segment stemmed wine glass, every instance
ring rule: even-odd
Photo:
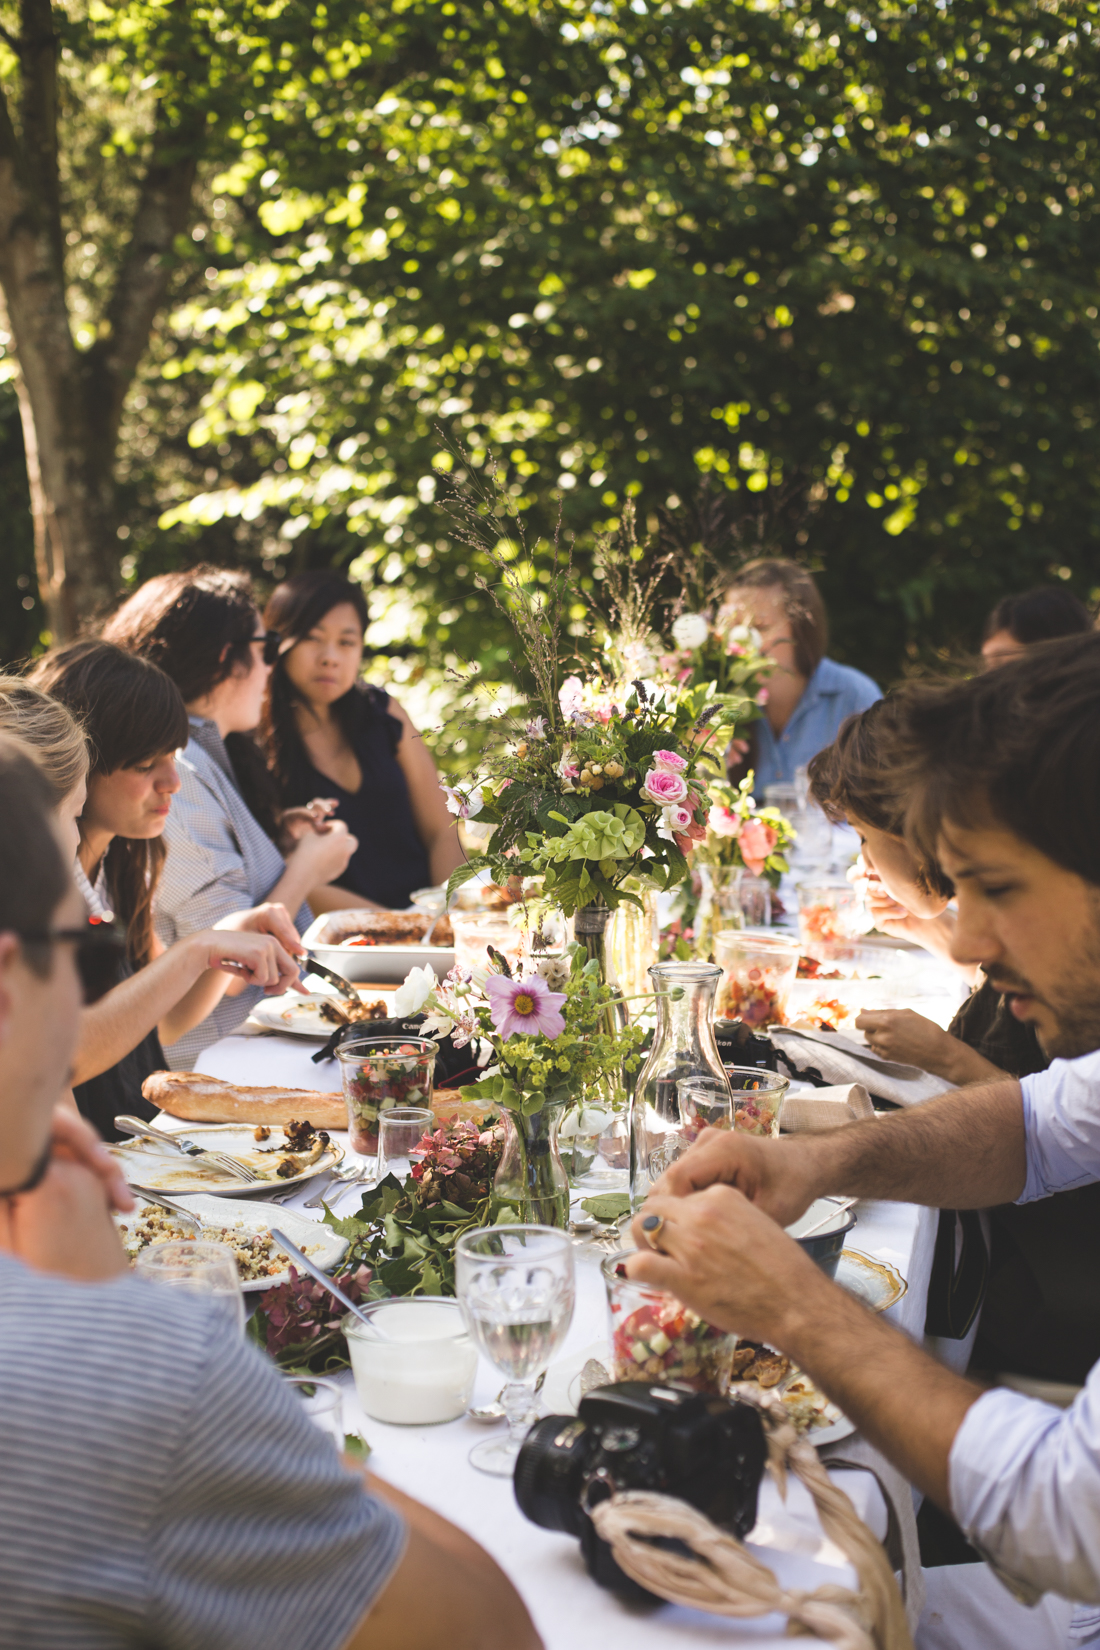
[[[152,1245],[138,1252],[134,1270],[147,1279],[202,1295],[216,1303],[223,1310],[227,1323],[240,1336],[244,1329],[244,1303],[239,1274],[233,1250],[226,1244],[204,1240],[200,1241],[175,1241]]]
[[[509,1477],[535,1409],[535,1383],[562,1346],[571,1322],[575,1296],[573,1244],[566,1233],[539,1224],[481,1228],[462,1235],[456,1246],[456,1291],[472,1337],[489,1360],[508,1378],[501,1398],[509,1424],[508,1438],[483,1441],[471,1451],[469,1461],[483,1472]]]

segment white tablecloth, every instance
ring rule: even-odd
[[[484,1427],[465,1419],[437,1427],[397,1427],[367,1418],[360,1409],[349,1374],[342,1377],[348,1422],[359,1426],[372,1447],[372,1469],[473,1534],[496,1558],[524,1596],[548,1650],[665,1650],[682,1645],[750,1645],[775,1650],[789,1646],[784,1618],[773,1616],[754,1622],[732,1622],[667,1605],[652,1613],[630,1609],[587,1579],[576,1541],[529,1524],[515,1505],[510,1481],[488,1477],[468,1465],[468,1450],[487,1435]],[[784,1505],[770,1477],[761,1486],[758,1521],[751,1543],[786,1586],[810,1589],[824,1583],[856,1586],[855,1574],[837,1550],[824,1539],[808,1493],[793,1480]],[[906,1296],[888,1311],[889,1318],[916,1339],[921,1339],[936,1220],[936,1212],[894,1202],[859,1204],[850,1246],[895,1265],[910,1285]],[[204,1050],[196,1069],[223,1079],[255,1085],[280,1085],[334,1091],[340,1087],[337,1062],[312,1065],[316,1043],[282,1037],[232,1036]],[[597,1256],[578,1250],[577,1308],[561,1357],[566,1360],[606,1334],[606,1310]],[[875,1478],[864,1471],[837,1471],[837,1477],[870,1527],[882,1538],[886,1531],[886,1506]],[[482,1359],[473,1402],[486,1403],[499,1391],[502,1376]],[[345,1211],[355,1207],[358,1195],[352,1188],[339,1206]],[[308,1190],[287,1206],[299,1207]]]

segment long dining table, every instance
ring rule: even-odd
[[[385,1424],[362,1413],[350,1373],[340,1376],[347,1428],[360,1431],[371,1447],[371,1469],[474,1535],[503,1567],[525,1599],[548,1650],[671,1650],[672,1646],[749,1645],[775,1650],[789,1644],[783,1615],[736,1621],[671,1605],[643,1611],[598,1588],[587,1576],[576,1540],[529,1524],[517,1507],[510,1480],[486,1476],[468,1463],[469,1450],[486,1436],[484,1425],[467,1417],[435,1427]],[[785,1501],[770,1474],[761,1485],[757,1522],[747,1544],[787,1588],[811,1589],[824,1584],[856,1587],[855,1571],[823,1533],[808,1491],[790,1479]],[[908,1204],[861,1202],[847,1245],[896,1269],[907,1283],[906,1293],[885,1313],[901,1330],[921,1340],[936,1227],[936,1212]],[[339,1062],[312,1063],[317,1042],[247,1031],[211,1044],[196,1062],[196,1070],[231,1082],[339,1091]],[[579,1242],[576,1253],[576,1308],[567,1340],[542,1392],[560,1400],[568,1376],[608,1331],[598,1248]],[[829,1467],[862,1518],[880,1539],[912,1513],[908,1489],[894,1485],[894,1506],[889,1508],[883,1485],[890,1477],[880,1460],[877,1471],[863,1466]],[[472,1404],[482,1406],[497,1396],[501,1375],[481,1359]],[[343,1215],[356,1209],[361,1191],[336,1188],[331,1203]],[[301,1208],[311,1193],[308,1186],[282,1206],[321,1218],[322,1211]],[[921,1583],[913,1549],[906,1579],[911,1591]],[[857,1454],[858,1437],[834,1448],[843,1458]],[[346,1136],[334,1135],[353,1159]]]

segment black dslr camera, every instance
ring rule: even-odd
[[[681,1387],[642,1382],[621,1382],[594,1389],[580,1401],[578,1416],[548,1416],[536,1423],[523,1442],[514,1470],[514,1489],[521,1512],[539,1526],[579,1537],[588,1572],[598,1584],[637,1602],[660,1602],[621,1571],[608,1545],[597,1536],[590,1514],[592,1508],[618,1491],[641,1489],[667,1494],[689,1503],[742,1539],[756,1522],[758,1488],[766,1460],[766,1446],[760,1415],[754,1408]],[[654,1543],[685,1554],[687,1550],[679,1540],[658,1538]]]

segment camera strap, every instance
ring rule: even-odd
[[[769,1462],[782,1487],[788,1470],[801,1480],[813,1497],[824,1532],[847,1556],[859,1576],[859,1591],[827,1584],[810,1592],[782,1587],[771,1570],[732,1535],[713,1524],[703,1513],[679,1499],[647,1491],[625,1491],[593,1507],[591,1514],[598,1535],[607,1542],[620,1569],[641,1586],[668,1601],[740,1619],[781,1611],[795,1624],[844,1650],[914,1650],[905,1609],[890,1563],[880,1542],[857,1514],[849,1497],[830,1477],[813,1446],[799,1438],[790,1421],[763,1410],[769,1445]],[[653,1543],[655,1537],[674,1538],[691,1548],[692,1558]]]

